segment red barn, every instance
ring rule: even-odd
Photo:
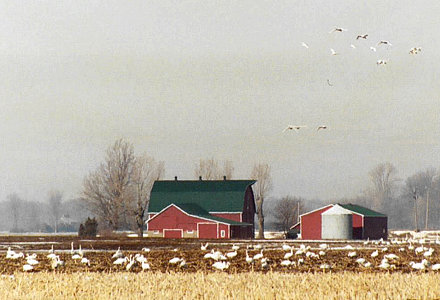
[[[337,204],[353,213],[353,239],[379,239],[381,238],[386,239],[388,234],[387,231],[387,216],[364,207],[352,204]],[[322,229],[322,213],[333,207],[335,204],[331,204],[301,215],[300,218],[300,227],[301,239],[310,240],[318,240],[322,239],[321,233]]]
[[[254,238],[254,225],[255,205],[253,192],[251,186],[255,181],[248,180],[182,181],[176,180],[172,181],[155,181],[151,194],[147,225],[147,232],[150,237],[179,238],[204,238],[208,239],[249,238]]]

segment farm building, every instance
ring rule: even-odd
[[[387,229],[387,216],[383,214],[355,204],[331,204],[304,214],[300,215],[300,222],[292,227],[299,228],[301,235],[301,239],[309,240],[332,239],[386,239],[388,234]],[[347,226],[351,226],[352,230],[347,230]]]
[[[180,238],[204,238],[209,239],[254,238],[254,226],[255,206],[254,197],[251,185],[256,182],[252,180],[208,180],[182,181],[176,180],[160,181],[155,182],[151,193],[147,225],[147,232],[149,237]]]

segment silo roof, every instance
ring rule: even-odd
[[[322,215],[351,215],[353,212],[349,210],[344,208],[341,206],[337,204],[336,203],[333,207],[322,213]]]

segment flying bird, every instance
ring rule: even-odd
[[[352,44],[349,46],[354,49],[356,49],[356,46]]]
[[[371,46],[370,49],[371,51],[376,52],[377,50],[375,47]]]
[[[317,127],[317,131],[318,131],[322,129],[327,129],[327,126],[325,125],[321,125]]]
[[[327,79],[327,82],[329,86],[333,86],[333,84],[331,84],[329,79]]]
[[[329,50],[331,51],[331,55],[339,55],[339,53],[338,53],[332,48]]]
[[[302,42],[301,45],[306,48],[309,49],[308,43],[307,45],[305,42]]]
[[[334,29],[329,32],[329,33],[338,32],[343,32],[348,30],[340,27],[335,27]]]
[[[410,49],[409,54],[415,55],[422,51],[421,47],[414,47]]]
[[[356,40],[361,39],[359,38],[366,39],[367,39],[368,35],[369,34],[366,34],[362,35],[358,35],[356,38]]]
[[[379,60],[375,63],[378,65],[383,65],[387,64],[387,61],[385,60]]]
[[[302,128],[306,127],[308,126],[302,125],[289,125],[282,131],[284,132],[288,130],[294,130],[296,131]]]
[[[385,45],[393,46],[392,45],[389,41],[383,40],[382,40],[378,42],[377,45],[378,46],[382,44]]]

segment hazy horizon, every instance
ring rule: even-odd
[[[192,179],[195,165],[200,159],[212,158],[233,161],[236,178],[248,178],[255,162],[267,162],[272,166],[273,187],[272,196],[294,195],[325,200],[354,196],[367,187],[369,170],[381,162],[389,161],[395,165],[402,179],[428,167],[440,168],[439,75],[439,42],[435,37],[440,27],[440,2],[423,0],[423,4],[410,1],[331,1],[294,1],[190,2],[100,1],[58,1],[43,3],[0,2],[1,30],[0,50],[2,87],[0,91],[1,149],[0,201],[14,191],[28,200],[45,200],[50,189],[59,189],[69,199],[79,195],[84,177],[103,161],[106,149],[118,138],[125,138],[134,144],[136,153],[144,152],[165,162],[165,178]],[[309,126],[296,132],[281,132],[288,124]],[[408,53],[411,47],[421,47],[422,51],[415,56]],[[346,32],[328,33],[336,26],[347,28]],[[393,46],[376,45],[381,40],[389,40]],[[329,129],[316,132],[316,126],[326,124]],[[357,34],[368,34],[368,40],[356,39]],[[388,60],[386,65],[376,65],[378,59]],[[330,47],[341,54],[331,56]],[[300,45],[307,42],[309,49]]]

